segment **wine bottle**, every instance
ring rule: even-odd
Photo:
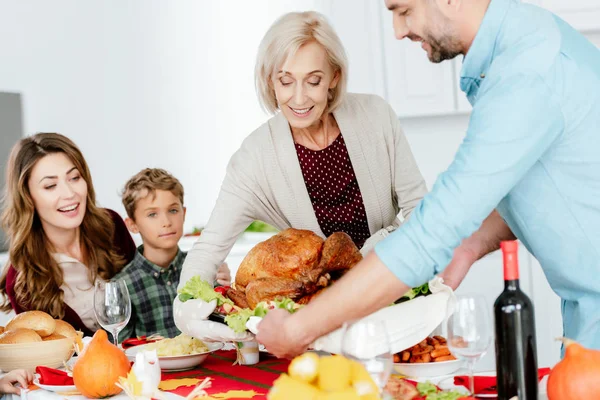
[[[538,400],[538,375],[534,308],[530,298],[519,288],[518,245],[517,241],[506,241],[501,243],[503,255],[505,288],[496,300],[494,305],[495,325],[495,341],[497,380],[498,400],[508,400],[516,396],[520,400]]]

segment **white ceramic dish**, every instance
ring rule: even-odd
[[[222,343],[206,343],[206,346],[210,349],[207,352],[189,355],[175,356],[162,356],[158,357],[161,369],[167,371],[179,371],[191,369],[203,363],[210,353],[214,352],[223,348],[224,344]],[[146,345],[132,347],[127,349],[125,353],[130,361],[135,362],[137,352],[144,351]]]
[[[457,359],[457,360],[437,362],[421,363],[394,363],[394,368],[396,372],[402,375],[413,378],[434,377],[448,375],[453,373],[460,369],[464,365],[464,360]]]
[[[38,374],[36,374],[34,378],[33,383],[40,388],[48,391],[55,392],[73,392],[77,391],[77,389],[75,385],[46,385],[39,383],[39,378],[40,378]]]

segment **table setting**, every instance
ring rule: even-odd
[[[468,400],[482,398],[497,398],[506,377],[493,371],[475,374],[475,364],[495,345],[498,356],[499,334],[506,328],[491,318],[493,307],[480,295],[458,295],[438,277],[410,290],[393,303],[363,318],[345,323],[338,329],[315,340],[306,352],[291,360],[277,359],[255,341],[262,319],[274,308],[294,313],[304,305],[286,297],[258,297],[269,288],[262,283],[279,280],[273,275],[254,287],[251,280],[257,265],[242,263],[236,279],[237,287],[215,287],[197,275],[183,283],[173,303],[173,321],[181,333],[172,339],[154,335],[130,338],[119,344],[119,334],[131,317],[131,302],[126,284],[119,280],[96,282],[94,296],[94,314],[102,328],[87,338],[41,311],[30,311],[18,315],[5,326],[7,331],[0,336],[0,368],[5,371],[22,367],[36,372],[34,381],[20,392],[20,399],[88,399],[103,398],[141,400],[162,399],[277,399],[434,400]],[[533,355],[535,376],[528,376],[529,390],[533,384],[536,399],[569,400],[564,394],[582,387],[574,384],[585,374],[584,388],[597,380],[580,365],[600,366],[600,352],[586,349],[564,338],[567,357],[551,370],[545,366],[537,369],[535,344],[522,354]],[[324,276],[310,278],[311,284],[328,283],[332,276],[322,265],[316,270]],[[19,327],[38,338],[30,343],[18,342]],[[331,272],[340,266],[340,261],[329,252]],[[306,301],[319,292],[314,286]],[[345,254],[343,242],[338,251]]]
[[[96,313],[99,323],[112,334],[112,344],[105,331],[98,331],[93,338],[83,338],[81,344],[92,351],[81,351],[75,346],[72,357],[61,366],[48,367],[36,366],[34,383],[21,391],[21,399],[78,399],[94,398],[84,396],[73,380],[73,368],[85,357],[92,357],[95,340],[102,344],[97,353],[112,354],[111,359],[122,358],[123,375],[117,383],[119,388],[111,398],[118,399],[252,398],[256,399],[277,398],[267,395],[280,385],[282,377],[291,376],[290,361],[277,359],[263,349],[259,353],[256,341],[203,342],[193,338],[196,326],[193,321],[204,320],[215,311],[217,301],[206,302],[201,299],[190,299],[175,309],[175,318],[183,333],[177,338],[163,338],[159,336],[132,338],[120,343],[115,339],[130,316],[127,287],[116,282],[96,286],[99,300]],[[471,296],[455,296],[439,277],[429,282],[426,293],[379,311],[363,319],[347,324],[312,344],[311,352],[321,358],[338,357],[360,364],[372,381],[376,399],[425,399],[433,393],[462,394],[466,400],[471,392],[476,398],[495,398],[494,372],[487,374],[473,374],[473,365],[488,349],[492,341],[491,322],[484,299]],[[250,337],[257,332],[261,317],[251,316],[246,322],[247,332],[234,332],[234,338]],[[145,397],[135,393],[135,382],[150,383]],[[195,348],[185,355],[168,355],[171,348]],[[395,389],[412,385],[412,397],[407,397]],[[431,333],[442,325],[446,326],[447,338]],[[242,353],[240,349],[256,343],[256,351]],[[469,333],[476,333],[477,341],[464,342]],[[453,337],[462,337],[461,345],[454,345]],[[335,388],[348,389],[348,384],[340,383]],[[548,374],[549,369],[540,372],[541,379]],[[422,310],[431,310],[424,318]],[[255,354],[257,359],[250,359],[249,354]],[[393,317],[403,315],[402,320]],[[313,382],[317,392],[319,385]]]

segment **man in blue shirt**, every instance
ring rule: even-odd
[[[402,227],[376,246],[375,250],[342,279],[303,309],[291,316],[282,312],[270,313],[260,325],[258,339],[273,353],[280,356],[292,356],[302,351],[315,339],[339,327],[343,322],[367,315],[389,304],[411,287],[420,285],[440,273],[454,286],[458,285],[474,261],[498,247],[499,241],[516,236],[539,261],[552,288],[562,299],[564,334],[588,347],[600,349],[600,165],[600,51],[564,21],[546,10],[515,0],[386,0],[386,6],[392,11],[396,37],[419,41],[433,63],[465,54],[460,85],[473,106],[468,132],[450,167],[437,180],[433,188]]]

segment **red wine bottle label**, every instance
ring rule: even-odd
[[[504,280],[506,281],[519,279],[518,254],[518,241],[504,241],[500,243],[503,254],[504,272]]]

